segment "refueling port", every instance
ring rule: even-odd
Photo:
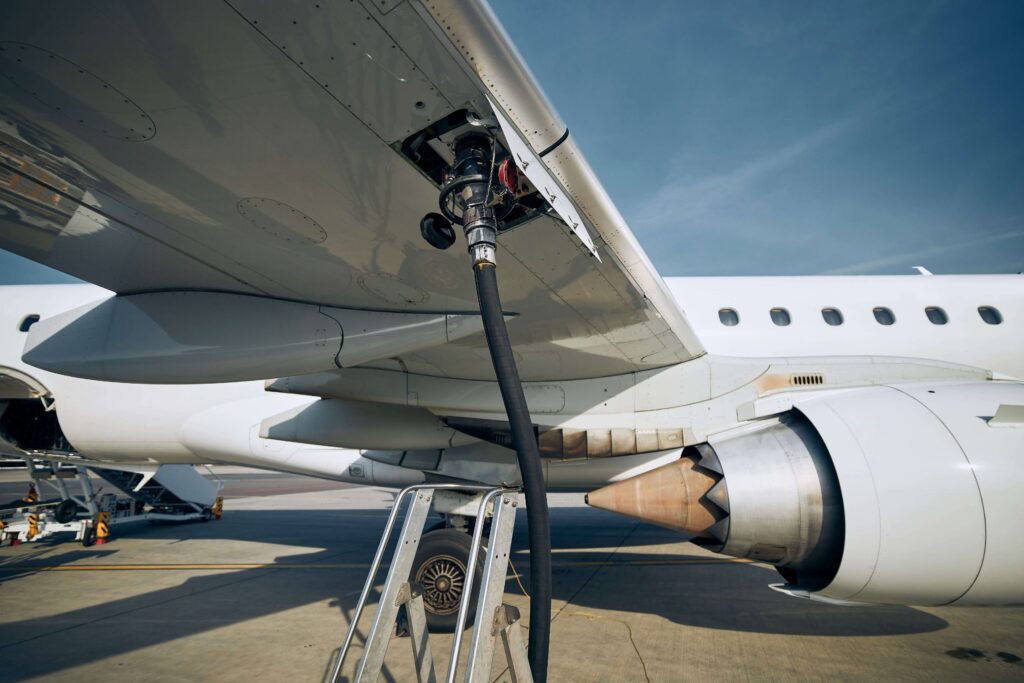
[[[460,189],[449,184],[453,181],[467,176],[458,159],[458,142],[473,134],[483,137],[489,158],[483,160],[479,167],[481,172],[489,169],[492,175],[488,194],[495,208],[497,232],[511,229],[552,211],[550,204],[518,169],[508,149],[499,137],[497,129],[486,120],[467,110],[459,110],[409,136],[393,146],[399,153],[437,186],[442,193],[441,212],[450,223],[462,223],[455,214],[460,210],[458,202],[453,200],[450,193]],[[426,241],[436,248],[447,249],[448,233],[443,223],[436,220],[437,214],[428,214],[421,223],[421,233]],[[480,147],[462,145],[463,149]],[[464,164],[472,160],[463,159]]]

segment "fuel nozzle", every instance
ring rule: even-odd
[[[497,224],[494,208],[490,205],[495,152],[493,140],[487,135],[477,132],[470,132],[459,137],[455,142],[455,162],[447,179],[441,188],[439,207],[447,220],[462,225],[474,267],[482,263],[495,264]]]

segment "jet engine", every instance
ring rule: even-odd
[[[726,555],[772,563],[788,582],[780,590],[803,597],[854,602],[908,604],[1008,604],[1024,602],[1024,549],[1019,530],[1024,510],[1024,385],[1012,381],[875,387],[818,393],[798,402],[788,412],[722,433],[683,451],[680,460],[590,493],[587,503],[692,534],[694,542]]]

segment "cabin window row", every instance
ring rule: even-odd
[[[984,322],[991,325],[1000,325],[1003,321],[1002,315],[997,308],[990,306],[979,306],[977,310],[979,315]],[[946,325],[949,321],[948,314],[941,308],[936,306],[929,306],[924,309],[925,316],[934,325]],[[844,318],[840,309],[832,307],[821,308],[821,315],[824,322],[832,327],[844,324]],[[889,307],[874,307],[873,316],[878,324],[886,326],[895,324],[896,316]],[[779,307],[769,309],[770,320],[777,326],[787,326],[791,324],[792,320],[789,310]],[[735,308],[721,308],[718,313],[721,324],[729,327],[739,325],[740,317]]]

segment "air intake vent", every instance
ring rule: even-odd
[[[824,379],[821,374],[800,374],[800,375],[791,375],[791,384],[794,386],[803,386],[824,385]]]

